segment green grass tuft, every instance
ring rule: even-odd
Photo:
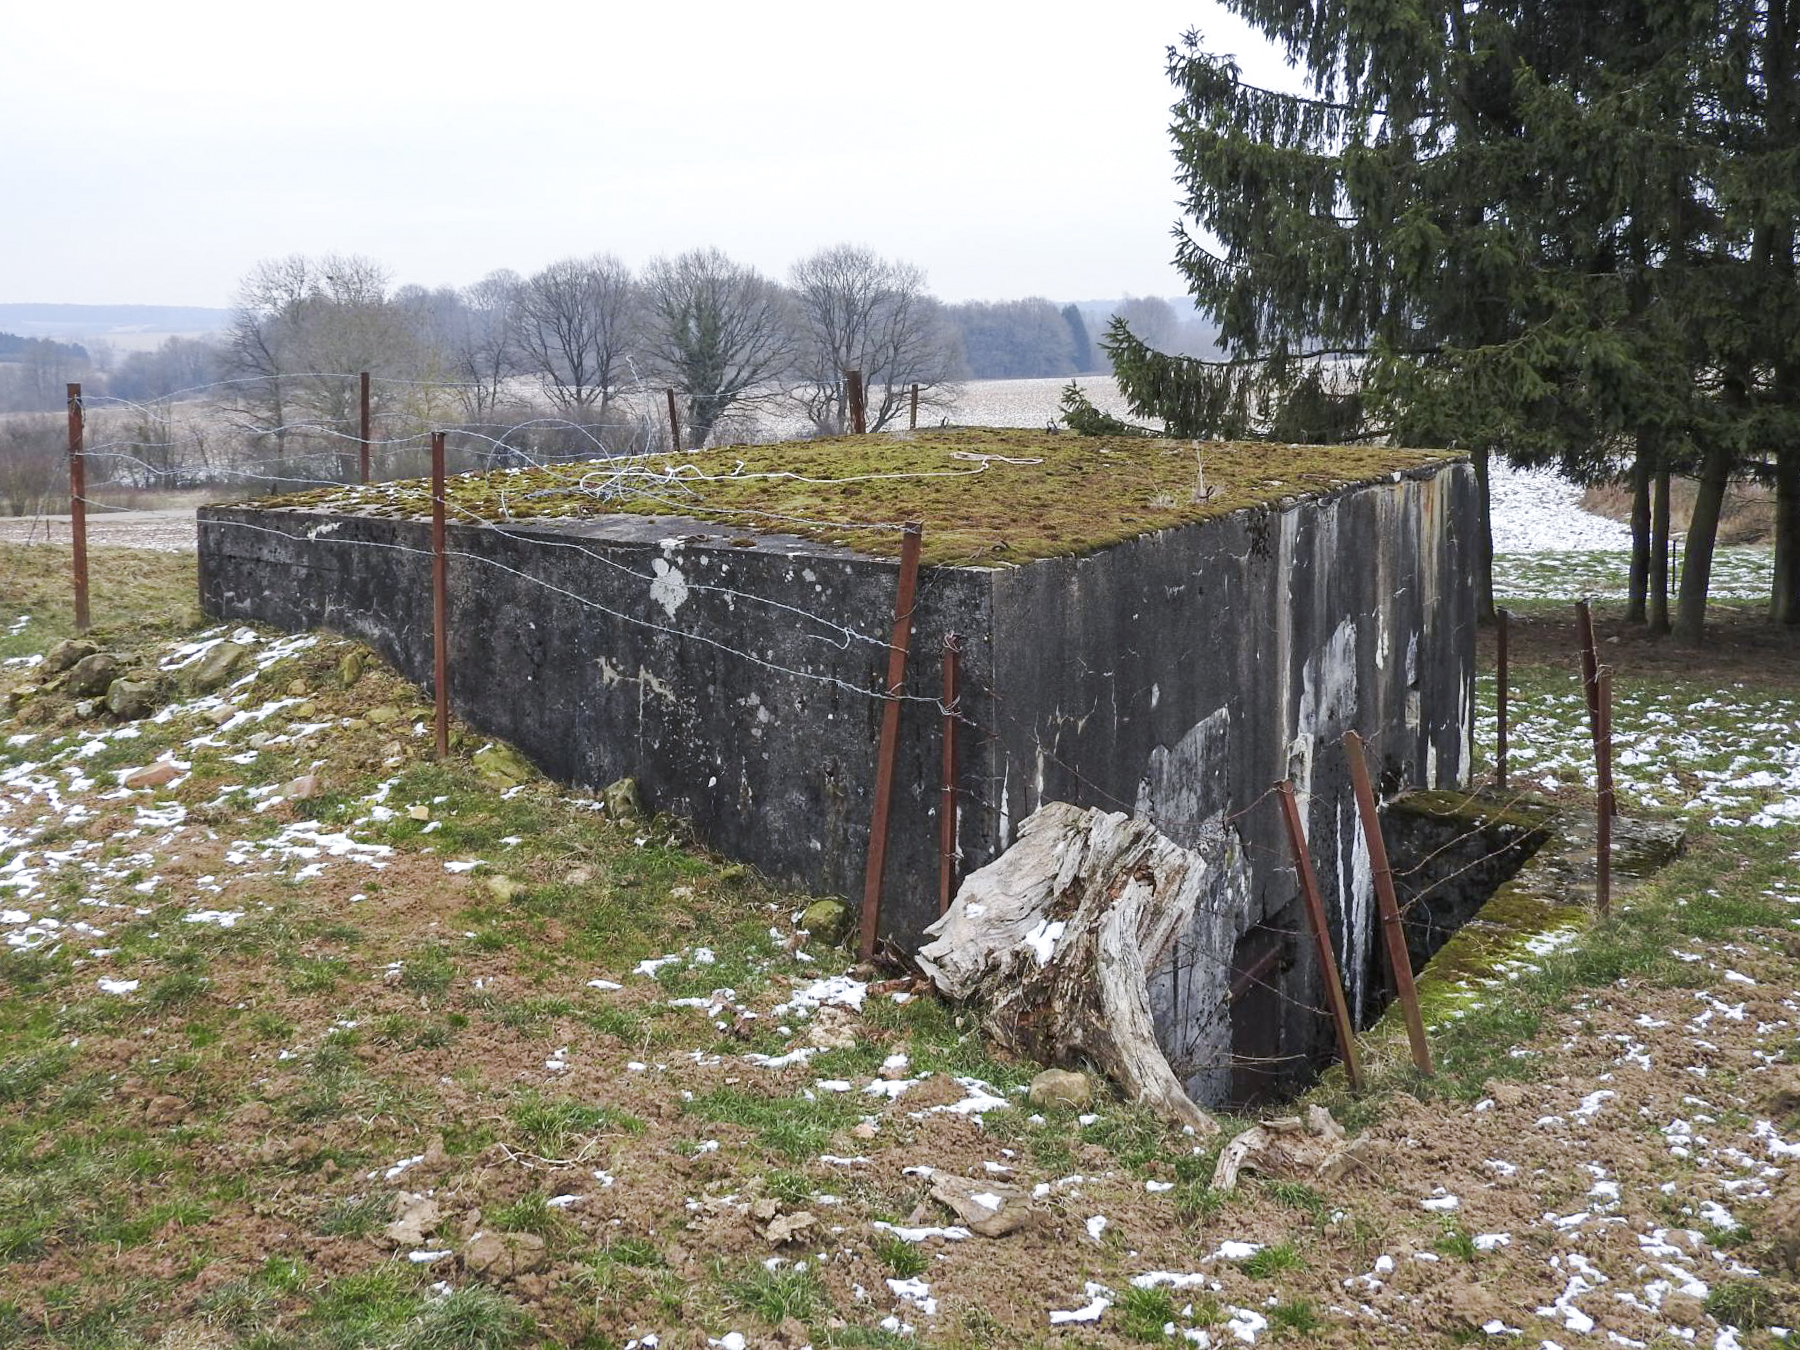
[[[1176,1308],[1172,1297],[1166,1289],[1128,1286],[1117,1303],[1122,1323],[1121,1329],[1126,1336],[1144,1342],[1160,1342],[1166,1339],[1165,1326],[1176,1320]]]
[[[1304,1269],[1305,1263],[1295,1246],[1287,1241],[1265,1246],[1240,1263],[1240,1268],[1246,1275],[1256,1279],[1267,1279],[1279,1274]]]
[[[807,1323],[831,1306],[822,1284],[813,1269],[787,1265],[771,1269],[759,1263],[752,1266],[740,1276],[727,1282],[725,1292],[734,1304],[757,1315],[770,1326],[777,1326],[791,1317]]]
[[[878,1260],[897,1278],[906,1279],[922,1274],[931,1264],[931,1257],[916,1244],[908,1242],[892,1233],[878,1233],[871,1241],[871,1247]]]
[[[508,1350],[534,1337],[536,1325],[530,1314],[503,1295],[479,1285],[467,1285],[428,1303],[409,1328],[403,1343],[412,1350]]]

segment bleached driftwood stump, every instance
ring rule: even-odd
[[[948,912],[926,932],[934,938],[918,952],[919,963],[945,997],[977,1008],[985,1033],[1012,1051],[1047,1064],[1070,1067],[1086,1060],[1108,1075],[1127,1096],[1208,1138],[1219,1133],[1217,1122],[1190,1099],[1156,1040],[1146,973],[1164,965],[1193,926],[1196,910],[1206,897],[1209,868],[1199,856],[1171,842],[1147,820],[1049,802],[1022,823],[1017,842],[999,859],[967,877]]]

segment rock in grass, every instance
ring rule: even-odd
[[[498,743],[492,743],[482,747],[472,757],[472,762],[478,774],[488,783],[503,790],[529,781],[535,774],[534,766],[515,750]]]
[[[372,724],[379,726],[386,725],[399,721],[403,715],[398,708],[391,705],[379,705],[368,710],[364,715],[365,720]]]
[[[13,687],[7,692],[7,706],[9,712],[15,711],[22,705],[40,692],[39,686],[29,683],[24,683]]]
[[[995,1238],[1003,1237],[1034,1224],[1038,1217],[1021,1190],[986,1179],[980,1181],[939,1173],[934,1176],[931,1196],[952,1210],[962,1224],[980,1236]]]
[[[841,944],[849,934],[854,916],[849,906],[841,900],[827,898],[819,900],[808,906],[801,916],[799,926],[815,937],[833,946]]]
[[[494,899],[502,903],[507,903],[522,895],[529,889],[527,885],[504,874],[487,877],[484,883],[485,888]]]
[[[401,1248],[416,1248],[423,1245],[426,1237],[433,1232],[441,1221],[441,1212],[438,1203],[433,1199],[402,1191],[395,1200],[396,1218],[383,1229],[383,1238],[392,1245]]]
[[[815,1239],[821,1228],[819,1221],[810,1211],[799,1211],[791,1214],[779,1214],[764,1224],[761,1230],[762,1236],[773,1245],[781,1246]]]
[[[534,1234],[523,1233],[482,1232],[477,1234],[464,1248],[461,1257],[464,1268],[472,1274],[498,1282],[541,1269],[547,1260],[544,1238]]]
[[[319,795],[322,789],[321,781],[317,775],[309,773],[299,776],[284,786],[281,795],[289,801],[303,801],[311,799]]]
[[[166,760],[127,773],[122,781],[122,786],[131,790],[151,790],[165,786],[179,777],[183,771]]]
[[[604,789],[603,801],[607,815],[612,819],[620,821],[638,819],[643,813],[643,805],[636,778],[627,776],[617,780]]]
[[[89,640],[69,638],[59,641],[46,652],[41,668],[46,674],[55,674],[67,670],[82,660],[98,652],[98,646]]]
[[[1030,1104],[1039,1108],[1085,1109],[1093,1101],[1093,1087],[1091,1079],[1084,1073],[1052,1068],[1043,1071],[1034,1077],[1029,1087],[1028,1098]]]
[[[91,697],[104,695],[114,680],[120,676],[124,665],[111,654],[96,652],[80,658],[70,670],[66,678],[65,689],[73,697]]]
[[[337,669],[337,682],[341,688],[348,689],[357,683],[362,676],[365,666],[365,658],[361,650],[352,650],[340,658]]]
[[[106,707],[114,716],[126,721],[137,720],[150,715],[157,707],[157,690],[154,681],[120,678],[110,682],[105,699]]]
[[[224,686],[238,671],[248,653],[247,646],[225,640],[212,647],[190,671],[187,682],[192,692],[200,694],[212,692]]]

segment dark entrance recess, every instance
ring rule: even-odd
[[[1240,937],[1234,951],[1229,992],[1232,1057],[1231,1106],[1248,1107],[1280,1099],[1292,1091],[1290,1066],[1282,1055],[1283,989],[1292,960],[1289,930],[1277,917],[1277,921],[1252,927]],[[1310,1065],[1300,1064],[1310,1078]]]

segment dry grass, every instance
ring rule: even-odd
[[[1775,497],[1770,487],[1741,480],[1730,484],[1721,513],[1718,542],[1723,545],[1763,543],[1772,539],[1775,519]],[[1628,485],[1606,485],[1587,489],[1580,500],[1583,509],[1616,521],[1630,522],[1633,493]],[[1671,481],[1670,504],[1671,530],[1684,533],[1688,528],[1698,490],[1697,480],[1677,477]]]

